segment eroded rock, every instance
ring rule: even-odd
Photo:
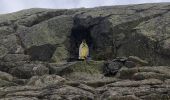
[[[28,64],[30,63],[25,63],[25,64],[15,67],[11,69],[10,68],[10,73],[15,76],[19,78],[23,78],[27,79],[35,75],[41,75],[48,74],[49,73],[49,69],[43,64],[39,63],[35,64],[37,63],[32,63]]]
[[[59,76],[55,75],[46,75],[42,76],[33,76],[29,81],[27,84],[27,85],[40,86],[49,86],[55,84],[60,84],[66,81],[65,80],[65,79]]]
[[[29,9],[5,15],[0,15],[0,99],[4,100],[76,100],[109,100],[125,100],[169,100],[170,94],[170,80],[169,68],[170,60],[169,23],[170,19],[169,18],[169,3],[165,3],[163,4],[148,4],[101,7],[86,9],[82,8],[78,9],[66,10],[44,9]],[[91,61],[77,61],[79,44],[81,43],[82,39],[86,40],[89,47]],[[104,62],[111,60],[108,64],[103,72],[104,66]],[[104,76],[105,73],[111,75],[110,77]]]

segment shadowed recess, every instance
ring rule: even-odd
[[[71,43],[71,47],[70,52],[71,56],[70,60],[73,59],[77,59],[78,57],[79,47],[83,39],[84,40],[85,39],[88,45],[90,50],[91,50],[92,42],[92,38],[90,34],[90,30],[89,29],[82,26],[77,26],[73,27],[71,35],[71,41],[70,39]]]
[[[26,50],[25,49],[25,54],[27,54],[31,56],[31,60],[47,61],[50,61],[52,56],[56,49],[56,46],[51,44],[46,44],[38,46],[33,46],[29,48]]]

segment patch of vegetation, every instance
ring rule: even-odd
[[[67,74],[75,72],[83,72],[91,74],[102,73],[102,70],[104,63],[103,61],[86,61],[88,62],[84,61],[78,61],[78,62],[70,66],[62,71],[62,74]]]

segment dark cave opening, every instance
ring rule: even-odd
[[[90,16],[83,17],[80,15],[78,15],[74,17],[74,25],[72,29],[70,40],[70,46],[68,50],[71,50],[69,51],[70,55],[70,59],[67,61],[71,61],[78,60],[79,52],[79,47],[83,39],[85,39],[89,47],[89,58],[95,60],[101,60],[110,58],[114,55],[112,54],[113,48],[112,49],[113,38],[112,29],[112,25],[108,20],[104,19],[107,17],[98,17],[94,18]]]
[[[78,60],[79,52],[79,47],[82,42],[82,40],[86,40],[86,42],[89,48],[89,56],[90,58],[90,53],[92,49],[92,45],[93,43],[92,38],[90,33],[90,29],[80,25],[76,25],[78,26],[74,26],[72,29],[72,31],[70,41],[70,49],[71,47],[70,52],[70,57],[69,61],[76,60]]]

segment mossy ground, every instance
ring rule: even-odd
[[[98,74],[102,73],[102,69],[104,64],[104,61],[78,61],[78,62],[65,69],[62,73],[65,74],[73,73],[74,72],[83,72],[89,74]]]
[[[63,70],[61,73],[61,75],[67,79],[77,81],[75,80],[80,81],[90,81],[94,80],[99,79],[103,76],[103,70],[102,72],[104,61],[77,61],[76,63]]]

